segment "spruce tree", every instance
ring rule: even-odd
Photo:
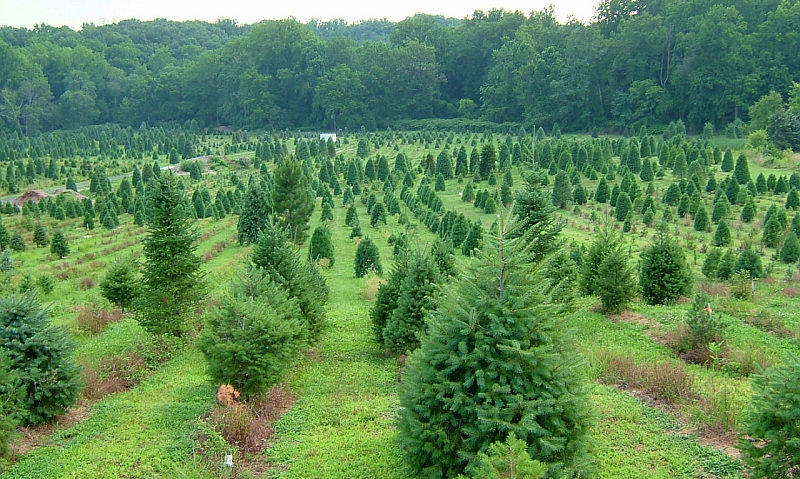
[[[149,331],[156,334],[170,334],[181,336],[190,329],[189,320],[204,295],[203,275],[201,268],[202,261],[195,253],[198,236],[188,210],[186,201],[178,178],[170,172],[156,178],[148,197],[150,215],[148,236],[143,241],[144,262],[142,280],[142,294],[137,304],[137,320]]]
[[[209,372],[215,383],[230,384],[246,398],[265,391],[281,379],[305,343],[307,332],[296,299],[288,295],[286,290],[271,280],[270,276],[258,268],[251,268],[233,282],[229,292],[221,298],[219,307],[210,311],[199,341],[200,349],[208,359]]]
[[[54,233],[50,248],[51,253],[56,254],[61,260],[70,253],[70,249],[67,241],[65,236],[60,229]]]
[[[776,214],[770,216],[765,222],[762,236],[762,240],[765,246],[772,248],[777,248],[782,239],[784,230],[780,220]]]
[[[711,217],[712,222],[717,223],[721,220],[727,218],[728,214],[729,214],[730,206],[726,196],[722,195],[719,200],[716,201],[713,206]]]
[[[704,232],[709,229],[709,221],[708,214],[704,205],[701,204],[695,215],[694,220],[694,227],[695,231]]]
[[[475,196],[472,181],[467,181],[461,196],[461,200],[464,202],[470,202],[474,201]]]
[[[599,203],[606,203],[609,198],[609,189],[608,184],[605,178],[601,178],[595,193],[594,199]]]
[[[756,209],[752,201],[748,201],[742,208],[741,215],[740,213],[740,218],[743,222],[748,223],[752,221],[755,217],[756,213]]]
[[[9,246],[10,240],[10,236],[7,229],[4,224],[0,216],[0,250],[5,250]]]
[[[261,230],[267,223],[272,210],[270,199],[261,189],[258,182],[253,182],[247,190],[245,194],[237,226],[238,238],[240,244],[248,244],[255,243],[258,239],[259,234]]]
[[[797,210],[800,205],[800,198],[796,189],[792,188],[787,196],[785,204],[785,209]]]
[[[425,333],[425,315],[436,308],[435,297],[437,285],[441,278],[438,266],[428,252],[417,252],[412,254],[406,275],[401,285],[396,307],[392,315],[388,318],[383,330],[384,343],[387,348],[397,353],[402,353],[415,350],[419,345],[419,337]]]
[[[356,251],[354,266],[355,277],[359,278],[364,276],[370,272],[374,272],[380,276],[383,272],[380,258],[380,253],[377,246],[369,237],[365,237],[360,241]]]
[[[620,313],[626,309],[629,303],[635,299],[637,286],[635,277],[627,256],[618,244],[610,250],[598,267],[595,282],[596,288],[595,292],[600,299],[604,313]]]
[[[633,205],[630,197],[627,192],[622,191],[619,195],[616,202],[615,209],[615,218],[619,221],[623,221],[627,218],[628,213],[632,211]]]
[[[733,276],[737,258],[733,251],[729,249],[721,258],[718,265],[716,273],[717,279],[724,280],[729,280]]]
[[[483,229],[480,222],[473,222],[463,243],[461,250],[463,255],[468,256],[473,256],[480,247],[483,235]]]
[[[796,233],[792,229],[784,241],[779,254],[781,261],[788,264],[797,262],[800,258],[800,242]]]
[[[641,258],[640,285],[643,299],[649,304],[667,304],[675,302],[681,296],[687,296],[691,293],[692,283],[691,271],[685,259],[684,252],[676,240],[661,231],[650,246],[642,253]]]
[[[730,149],[726,149],[723,158],[721,165],[721,171],[726,172],[731,172],[734,168],[733,155]]]
[[[747,158],[742,154],[740,154],[737,160],[734,170],[734,177],[739,185],[745,185],[751,181]]]
[[[291,240],[298,244],[302,244],[307,236],[308,222],[315,206],[315,199],[309,188],[308,180],[299,162],[295,160],[285,160],[274,170],[274,187],[271,193],[274,213],[280,226],[286,229]]]
[[[329,266],[333,266],[334,262],[334,247],[331,232],[328,227],[323,225],[315,228],[310,241],[308,254],[311,261],[318,261],[322,258],[328,258]]]
[[[664,203],[670,206],[676,206],[681,198],[681,191],[677,184],[671,183],[666,192],[663,199]]]
[[[788,479],[796,477],[797,468],[800,463],[800,381],[796,381],[800,374],[800,359],[788,352],[781,363],[770,368],[762,374],[754,376],[752,382],[753,393],[750,406],[744,415],[739,448],[742,452],[744,461],[750,468],[749,477],[758,478],[777,478]]]
[[[477,466],[479,455],[495,441],[503,441],[512,432],[526,444],[529,456],[548,465],[548,476],[580,475],[585,464],[590,414],[583,375],[557,318],[556,310],[541,292],[548,281],[531,273],[528,255],[523,252],[524,239],[508,239],[505,227],[501,225],[499,239],[489,239],[488,253],[481,253],[452,287],[445,287],[444,296],[428,322],[429,333],[422,338],[421,346],[408,358],[400,392],[401,413],[398,426],[402,448],[415,477],[454,477]]]
[[[757,252],[748,244],[740,253],[733,268],[733,273],[746,272],[750,278],[761,278],[764,274],[761,259]]]
[[[41,306],[32,292],[19,296],[0,297],[0,343],[7,354],[9,371],[16,372],[13,383],[0,384],[0,403],[7,399],[6,391],[18,391],[22,394],[19,417],[24,425],[37,424],[49,421],[64,413],[67,408],[76,402],[82,385],[80,370],[73,358],[73,345],[66,330],[50,323],[49,310]]]
[[[383,332],[387,323],[392,317],[396,308],[400,295],[403,282],[408,270],[408,255],[404,254],[399,256],[392,269],[386,282],[382,283],[378,290],[375,303],[370,311],[370,315],[374,336],[379,343],[383,344],[384,340]]]
[[[701,271],[707,278],[712,280],[717,278],[717,272],[723,254],[721,249],[717,248],[712,248],[707,254],[706,258],[703,263]]]
[[[327,301],[329,292],[326,282],[315,263],[310,263],[304,260],[298,250],[291,244],[285,231],[275,224],[268,223],[255,246],[251,258],[251,263],[261,269],[274,282],[286,290],[289,296],[296,299],[299,306],[308,337],[311,342],[315,341],[324,327],[325,317],[325,305]]]

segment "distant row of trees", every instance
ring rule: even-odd
[[[785,97],[800,76],[799,43],[791,28],[800,22],[800,3],[795,0],[738,0],[734,2],[603,0],[592,23],[557,22],[552,8],[527,14],[500,10],[478,11],[462,21],[421,14],[393,23],[377,21],[351,25],[340,22],[302,24],[294,20],[268,21],[245,27],[226,20],[211,24],[201,22],[127,21],[105,26],[86,25],[79,31],[42,25],[31,30],[0,28],[0,114],[5,128],[25,135],[44,130],[110,122],[137,126],[141,123],[195,120],[203,126],[228,124],[251,129],[308,126],[351,129],[383,127],[404,119],[435,118],[483,119],[548,126],[558,123],[566,130],[665,124],[682,117],[693,131],[720,130],[730,124],[730,133],[739,134],[737,118],[746,118],[747,108],[772,90]]]

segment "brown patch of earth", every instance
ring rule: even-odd
[[[27,453],[45,444],[56,431],[70,428],[88,418],[90,414],[88,403],[83,402],[72,408],[68,409],[64,415],[58,417],[54,423],[23,427],[18,427],[17,432],[21,435],[18,439],[10,445],[12,456],[19,456]]]

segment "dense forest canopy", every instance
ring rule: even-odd
[[[301,23],[291,19],[240,26],[228,19],[214,23],[128,20],[105,26],[85,25],[79,31],[42,25],[29,29],[0,27],[0,128],[23,135],[50,130],[110,122],[129,126],[195,120],[202,126],[228,125],[250,129],[329,128],[368,129],[391,126],[401,120],[431,118],[467,118],[550,128],[555,124],[567,131],[656,127],[681,119],[694,132],[710,123],[719,131],[737,120],[749,121],[749,107],[773,91],[785,101],[800,73],[800,0],[738,0],[720,3],[706,0],[603,0],[591,24],[557,21],[552,8],[527,14],[500,10],[480,11],[463,20],[420,14],[396,23],[378,19],[351,24],[342,20]]]

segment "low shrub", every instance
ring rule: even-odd
[[[86,331],[92,334],[97,334],[105,330],[108,325],[112,323],[117,322],[122,318],[122,312],[118,309],[106,309],[93,305],[77,306],[78,310],[76,320],[79,329]]]

